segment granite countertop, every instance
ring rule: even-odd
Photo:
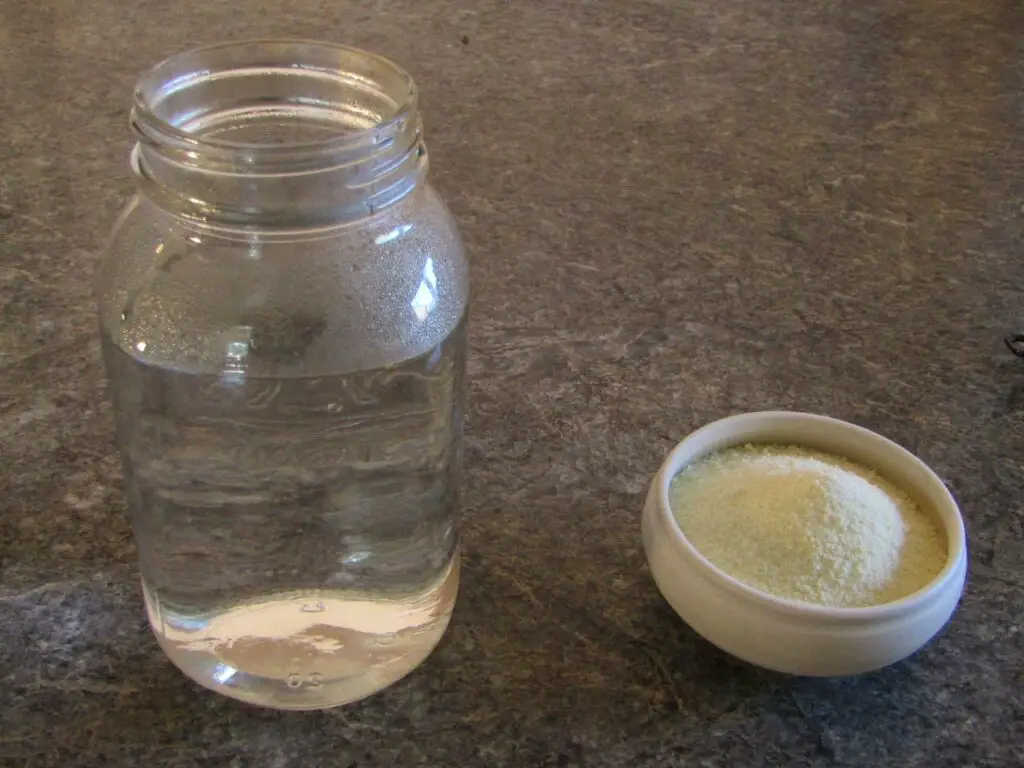
[[[525,766],[1008,766],[1024,764],[1024,367],[1002,344],[1004,334],[1024,330],[1022,115],[1024,8],[1016,2],[762,0],[517,1],[127,0],[7,0],[0,16],[0,766],[97,766]],[[202,691],[171,667],[146,628],[94,329],[91,282],[102,237],[130,183],[126,169],[128,99],[136,74],[167,54],[213,40],[269,35],[324,36],[379,51],[407,65],[421,84],[435,182],[458,216],[475,264],[463,588],[452,628],[430,661],[406,680],[362,704],[304,715],[257,710]],[[645,568],[638,519],[646,484],[672,443],[700,424],[731,413],[761,408],[807,409],[858,422],[902,442],[936,468],[962,504],[972,546],[968,590],[950,626],[919,655],[876,674],[837,680],[791,679],[733,662],[693,634],[664,603]]]

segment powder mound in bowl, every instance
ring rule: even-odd
[[[827,454],[789,446],[750,445],[717,452],[688,466],[675,477],[670,488],[670,505],[684,535],[710,562],[737,580],[777,597],[835,607],[876,605],[898,599],[923,587],[944,567],[947,546],[936,524],[902,491],[858,464]]]

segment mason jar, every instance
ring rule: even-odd
[[[159,643],[172,662],[201,685],[248,702],[285,709],[325,708],[362,698],[400,679],[424,660],[445,632],[455,600],[459,569],[459,519],[469,271],[454,220],[426,179],[428,162],[414,84],[407,73],[384,58],[340,45],[300,41],[259,41],[213,46],[178,55],[156,66],[139,81],[130,120],[136,141],[130,162],[138,189],[114,228],[101,269],[99,306],[101,335],[148,618]]]

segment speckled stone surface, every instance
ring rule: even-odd
[[[1024,7],[1014,0],[869,0],[859,3],[783,0],[512,2],[256,0],[6,0],[0,4],[0,765],[41,767],[574,766],[1014,766],[1024,761],[1024,363],[1002,347],[1003,334],[1024,329],[1023,149]],[[423,669],[364,704],[328,712],[292,715],[253,709],[204,692],[170,667],[145,625],[94,330],[90,288],[99,246],[128,181],[126,105],[136,75],[159,58],[195,44],[268,34],[325,37],[377,50],[406,64],[421,84],[435,181],[456,212],[475,263],[463,590],[450,633]],[[948,629],[920,654],[880,673],[847,680],[796,680],[729,660],[693,634],[662,601],[646,570],[638,534],[644,486],[673,442],[700,424],[732,412],[791,407],[847,418],[890,435],[932,463],[962,503],[972,544],[968,592]]]

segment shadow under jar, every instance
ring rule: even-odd
[[[265,41],[221,45],[188,52],[157,65],[139,82],[131,119],[137,143],[130,159],[139,190],[117,222],[100,273],[101,336],[150,624],[164,651],[187,675],[208,688],[245,701],[286,710],[324,708],[358,700],[402,678],[426,658],[446,630],[457,592],[468,268],[453,218],[426,180],[427,161],[414,86],[408,75],[389,61],[355,49],[313,42]]]

